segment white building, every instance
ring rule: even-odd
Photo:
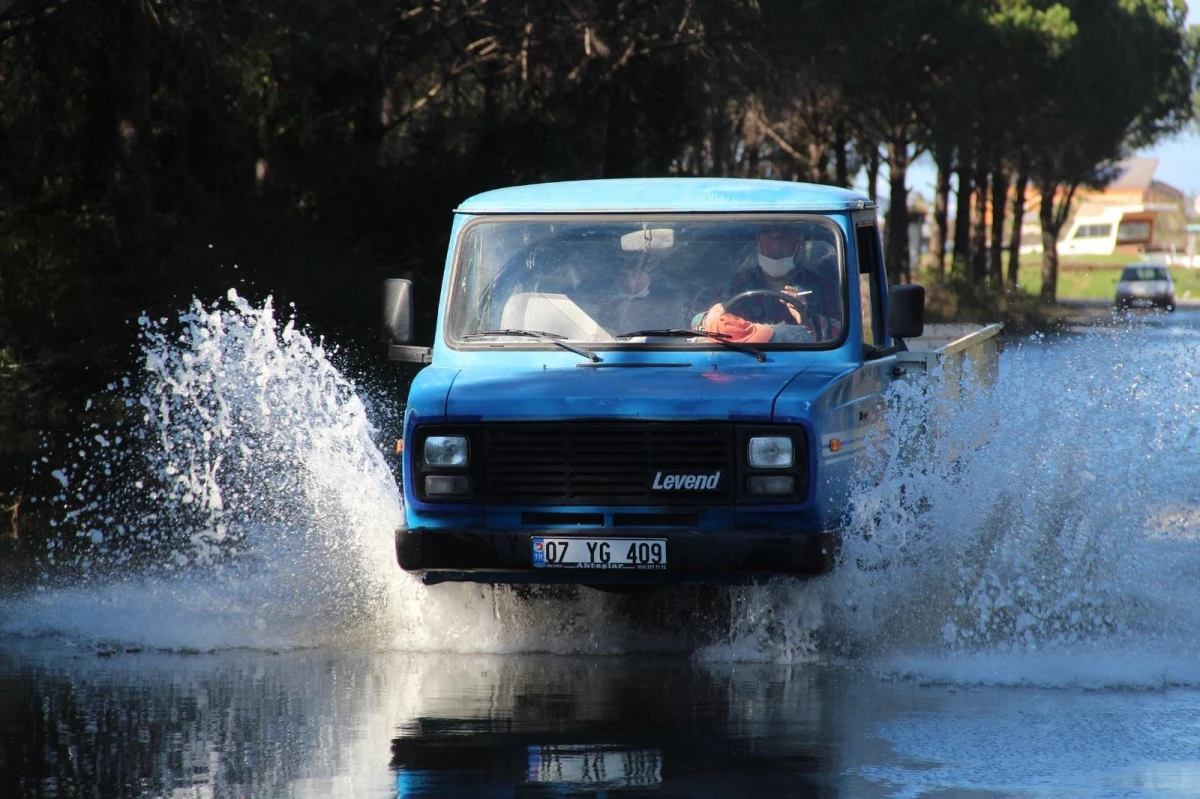
[[[1180,190],[1153,178],[1159,160],[1151,158],[1131,158],[1118,165],[1119,173],[1116,179],[1102,190],[1079,190],[1077,204],[1060,237],[1057,251],[1064,255],[1109,255],[1117,253],[1165,253],[1171,256],[1185,252],[1188,237],[1184,195]],[[1035,205],[1031,219],[1022,235],[1022,252],[1037,252],[1041,250],[1041,233]]]

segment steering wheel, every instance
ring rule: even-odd
[[[808,309],[807,303],[803,298],[812,293],[811,291],[801,292],[800,297],[786,292],[767,289],[752,289],[741,292],[726,300],[721,304],[728,310],[737,303],[752,296],[767,296],[780,300],[793,307],[800,313],[802,319],[807,319]]]

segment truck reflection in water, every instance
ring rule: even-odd
[[[577,795],[581,792],[644,789],[660,789],[662,784],[662,756],[659,750],[634,750],[606,745],[561,744],[527,746],[524,753],[526,764],[522,782],[519,770],[520,747],[506,747],[507,751],[498,761],[495,755],[475,757],[469,752],[455,752],[455,761],[439,769],[430,767],[431,763],[422,763],[423,768],[410,768],[397,763],[397,796],[402,797],[441,794],[451,791],[489,797],[512,796],[522,792]],[[406,753],[420,759],[422,752],[412,751],[400,740],[394,747],[397,759]],[[463,764],[471,764],[472,768],[463,768]],[[489,763],[499,767],[492,770]]]
[[[0,639],[0,797],[127,796],[297,797],[657,796],[836,795],[847,740],[871,743],[874,739],[840,733],[843,715],[829,703],[829,693],[880,708],[852,679],[852,690],[826,667],[694,663],[689,658],[625,655],[614,657],[304,651],[285,653],[238,651],[198,654],[115,651]],[[845,708],[844,718],[859,719],[861,714]]]
[[[771,795],[823,795],[835,757],[825,711],[823,669],[780,669],[745,664],[702,666],[666,659],[627,658],[601,661],[566,658],[525,657],[507,660],[485,659],[476,663],[441,659],[438,671],[427,671],[420,700],[424,714],[401,726],[391,748],[398,796],[528,797],[649,795],[696,796]]]

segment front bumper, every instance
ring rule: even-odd
[[[396,530],[397,559],[402,569],[417,574],[425,584],[460,582],[526,584],[646,585],[696,584],[750,584],[781,576],[814,576],[829,572],[836,557],[841,535],[836,531],[726,530],[721,531],[644,529],[622,528],[618,531],[607,528],[536,530],[482,530],[418,528]],[[558,568],[534,568],[531,543],[534,537],[573,538],[650,538],[667,540],[667,569],[661,570]]]

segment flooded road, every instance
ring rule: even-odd
[[[39,587],[0,603],[0,797],[521,796],[1196,796],[1200,785],[1200,310],[1103,320],[1068,334],[1010,341],[997,389],[945,424],[946,441],[982,441],[976,448],[939,444],[918,465],[902,455],[914,397],[898,396],[892,422],[900,443],[882,450],[882,478],[859,491],[844,564],[825,579],[734,589],[675,589],[625,597],[585,589],[527,594],[476,586],[422,587],[396,568],[389,538],[401,510],[389,467],[376,445],[370,390],[346,382],[321,348],[262,309],[232,298],[222,309],[195,309],[179,327],[145,320],[148,377],[114,385],[112,397],[130,407],[130,424],[89,434],[76,460],[41,464],[62,486],[64,540],[51,551]]]
[[[685,658],[456,655],[311,651],[272,654],[249,651],[203,654],[123,653],[103,658],[44,646],[6,658],[0,671],[3,784],[6,796],[466,796],[656,795],[673,796],[1195,796],[1200,692],[1185,688],[1095,691],[925,684],[824,665],[700,664]]]

